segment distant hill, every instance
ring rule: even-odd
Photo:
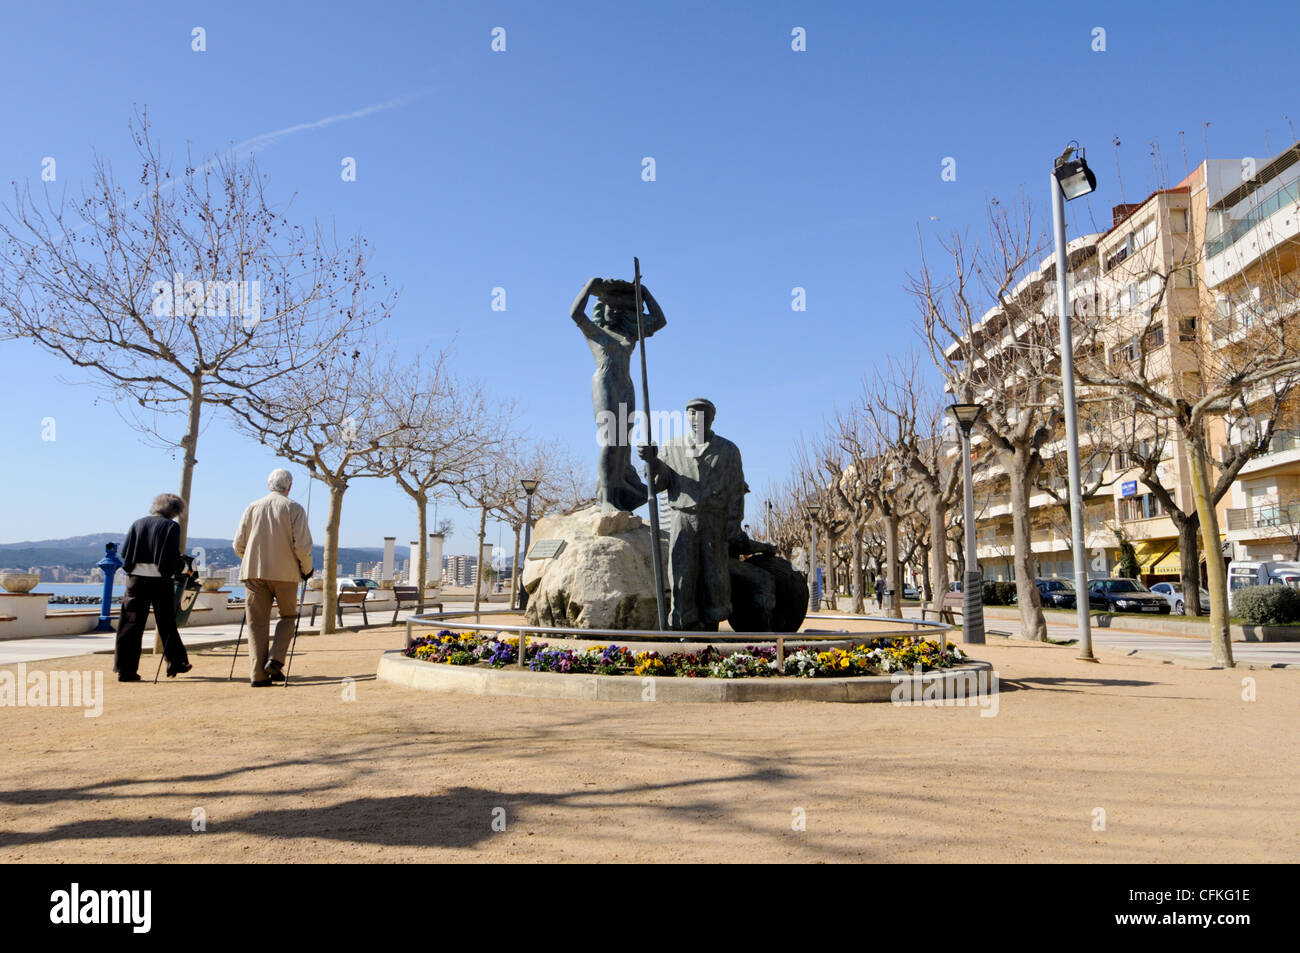
[[[126,533],[105,532],[67,538],[11,543],[0,543],[0,568],[23,569],[32,566],[63,566],[74,569],[87,569],[93,566],[103,557],[107,541],[120,544]],[[230,539],[192,537],[187,543],[187,549],[203,548],[207,567],[214,569],[223,569],[238,565]],[[357,562],[372,562],[382,559],[383,548],[340,548],[339,560],[345,570],[350,572]],[[323,563],[323,546],[318,545],[313,548],[313,562],[318,569]],[[406,557],[399,548],[396,558],[398,565]]]

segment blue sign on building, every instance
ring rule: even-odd
[[[1137,481],[1131,481],[1123,482],[1121,486],[1121,493],[1123,497],[1128,497],[1135,496],[1137,491]]]

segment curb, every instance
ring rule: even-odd
[[[812,701],[857,703],[890,702],[895,687],[904,683],[895,676],[869,676],[849,678],[750,678],[734,679],[581,675],[430,663],[405,657],[399,649],[382,655],[376,673],[378,679],[423,691],[484,695],[595,701],[643,702],[647,701],[691,703]],[[954,684],[977,678],[979,673],[992,671],[991,662],[973,661],[921,677],[926,685],[940,681]],[[965,694],[972,706],[978,705],[974,690]],[[957,694],[945,684],[941,694],[950,698]],[[987,690],[995,691],[991,680],[986,680]],[[651,698],[644,697],[652,686]],[[917,677],[908,676],[916,685]]]

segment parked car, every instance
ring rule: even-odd
[[[915,600],[920,598],[920,593],[916,587],[909,583],[904,583],[903,588],[903,599]]]
[[[1038,578],[1036,582],[1043,605],[1050,608],[1073,609],[1077,607],[1077,593],[1074,585],[1067,580]]]
[[[1249,586],[1258,585],[1281,584],[1300,589],[1300,562],[1286,561],[1243,561],[1235,560],[1229,563],[1229,608],[1232,609],[1236,591]]]
[[[340,577],[337,581],[337,591],[341,592],[346,588],[363,588],[370,590],[367,594],[367,600],[373,600],[380,587],[378,582],[367,578],[357,577]]]
[[[1173,614],[1185,615],[1186,609],[1181,583],[1160,582],[1150,587],[1151,591],[1162,596],[1169,602]],[[1202,586],[1199,590],[1199,600],[1202,611],[1208,613],[1210,609],[1209,593]]]
[[[1152,592],[1142,583],[1133,579],[1113,578],[1093,581],[1089,583],[1089,603],[1092,610],[1111,612],[1132,612],[1170,614],[1171,606],[1164,597]]]

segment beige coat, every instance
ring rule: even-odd
[[[280,493],[274,491],[249,505],[242,516],[233,544],[234,551],[242,560],[240,581],[256,580],[297,582],[312,569],[312,540],[304,507]]]

